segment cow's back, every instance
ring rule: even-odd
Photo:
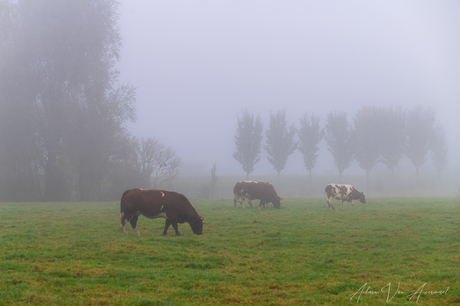
[[[346,199],[350,196],[352,189],[353,191],[353,187],[352,185],[340,184],[330,184],[326,186],[325,191],[327,195],[327,197],[332,197],[336,199]]]
[[[243,190],[244,193],[248,195],[253,199],[260,199],[265,198],[268,190],[266,184],[269,184],[267,183],[258,182],[250,181],[242,181],[244,182],[239,182],[235,185],[235,189],[238,193],[239,192]]]

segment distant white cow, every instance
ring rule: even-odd
[[[342,199],[342,208],[343,210],[346,201],[351,202],[353,208],[354,208],[354,204],[353,200],[358,200],[362,203],[366,203],[364,194],[356,189],[351,185],[339,184],[330,184],[326,186],[325,191],[327,198],[328,208],[335,210],[334,206],[331,203],[332,199]]]

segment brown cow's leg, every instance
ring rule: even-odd
[[[138,232],[137,228],[137,223],[138,217],[137,215],[133,215],[130,221],[130,223],[136,234],[137,234],[140,236],[139,230]]]
[[[176,235],[176,236],[180,236],[180,232],[178,230],[178,226],[177,222],[171,222],[172,225],[175,231]]]
[[[235,193],[234,196],[234,205],[235,209],[237,206],[237,202],[240,202],[242,205],[241,197],[239,193]],[[243,200],[244,202],[244,199]]]
[[[248,199],[248,202],[251,207],[252,209],[253,207],[251,200]]]
[[[180,232],[178,230],[178,226],[177,222],[173,221],[169,220],[171,219],[166,219],[164,233],[163,231],[163,235],[167,235],[167,231],[170,225],[172,225],[175,231],[176,235],[176,236],[180,236]]]
[[[123,233],[126,234],[127,234],[127,225],[128,221],[131,217],[131,215],[126,215],[123,213],[122,212],[121,223],[123,227]]]
[[[240,197],[240,202],[243,209],[245,209],[244,205],[245,197],[244,195]]]
[[[240,192],[238,194],[238,201],[241,205],[243,209],[245,208],[244,205],[244,199],[245,201],[244,193]],[[236,209],[236,206],[235,207]]]
[[[168,219],[166,219],[165,224],[165,228],[163,234],[163,235],[167,235],[167,231],[170,225],[171,225],[171,221]]]
[[[260,200],[259,206],[259,210],[260,209],[262,205],[265,210],[265,201],[264,200]],[[268,207],[268,204],[267,205]]]

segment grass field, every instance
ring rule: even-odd
[[[286,199],[282,201],[282,209],[234,209],[232,200],[190,200],[198,212],[204,219],[203,235],[195,236],[187,223],[178,226],[182,236],[176,238],[171,228],[167,237],[162,236],[164,219],[139,218],[138,228],[142,236],[138,237],[130,227],[127,235],[123,235],[119,223],[119,202],[77,203],[0,203],[0,305],[263,305],[460,305],[460,200],[456,198],[391,198],[369,199],[367,204],[355,203],[354,209],[348,204],[342,212],[340,201],[333,201],[336,211],[328,211],[325,199],[316,199]]]

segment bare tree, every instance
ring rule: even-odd
[[[288,158],[294,151],[297,145],[294,140],[294,136],[296,131],[294,125],[287,127],[286,114],[286,110],[282,110],[274,114],[270,112],[269,130],[266,131],[267,143],[264,147],[268,154],[268,161],[272,164],[275,171],[277,171],[278,177],[278,186],[279,184],[280,172],[285,168]]]
[[[354,155],[360,167],[366,170],[366,180],[369,188],[369,175],[372,168],[379,162],[382,152],[382,141],[381,139],[385,132],[383,121],[383,109],[372,106],[363,106],[356,114],[354,120],[355,140],[356,142],[354,148],[355,148]]]
[[[178,175],[178,168],[180,165],[180,159],[172,148],[165,146],[160,140],[153,138],[142,140],[138,152],[138,163],[143,178],[149,179],[152,188],[156,188],[163,183],[171,183]]]
[[[320,141],[324,138],[324,129],[321,129],[319,123],[320,119],[319,115],[317,118],[313,113],[310,117],[306,112],[300,120],[300,128],[296,130],[299,138],[298,149],[302,154],[305,166],[309,173],[309,180],[311,185],[312,174],[312,170],[315,166],[317,161],[319,146]]]
[[[262,136],[263,125],[259,114],[255,119],[253,114],[250,114],[248,110],[244,110],[241,117],[238,117],[238,124],[237,133],[234,139],[237,151],[232,155],[242,166],[247,176],[254,170],[254,165],[260,160],[260,156]]]
[[[448,162],[447,155],[448,149],[447,140],[443,126],[438,122],[434,129],[432,136],[430,140],[431,155],[434,162],[434,165],[438,173],[439,178],[440,180],[442,176],[442,172],[447,166]]]
[[[421,106],[416,106],[407,112],[407,128],[406,155],[412,162],[416,168],[416,178],[418,182],[419,168],[423,165],[426,160],[426,155],[430,148],[430,140],[434,129],[433,124],[435,120],[435,111],[430,108],[423,109]]]
[[[106,196],[112,198],[120,196],[120,191],[133,188],[158,188],[163,184],[169,184],[168,188],[170,189],[170,184],[178,177],[178,169],[180,165],[180,159],[172,149],[166,146],[159,140],[155,138],[140,139],[134,136],[124,135],[120,140],[118,150],[111,158],[110,175],[105,179],[104,184],[106,191]]]
[[[160,144],[158,140],[150,138],[147,139],[137,140],[135,149],[136,153],[137,160],[136,165],[142,181],[142,185],[137,187],[144,188],[151,188],[151,184],[150,180],[156,166],[157,162],[157,156],[159,152],[159,148],[158,148]]]
[[[344,112],[334,113],[332,112],[328,114],[325,127],[326,131],[326,138],[328,149],[333,156],[335,164],[339,172],[339,181],[341,181],[343,171],[349,167],[353,159],[353,131],[347,121],[347,114]]]
[[[392,179],[394,175],[394,169],[398,164],[400,160],[403,156],[406,142],[406,113],[399,108],[388,108],[383,110],[383,118],[384,132],[379,138],[382,144],[381,160],[391,171]]]

